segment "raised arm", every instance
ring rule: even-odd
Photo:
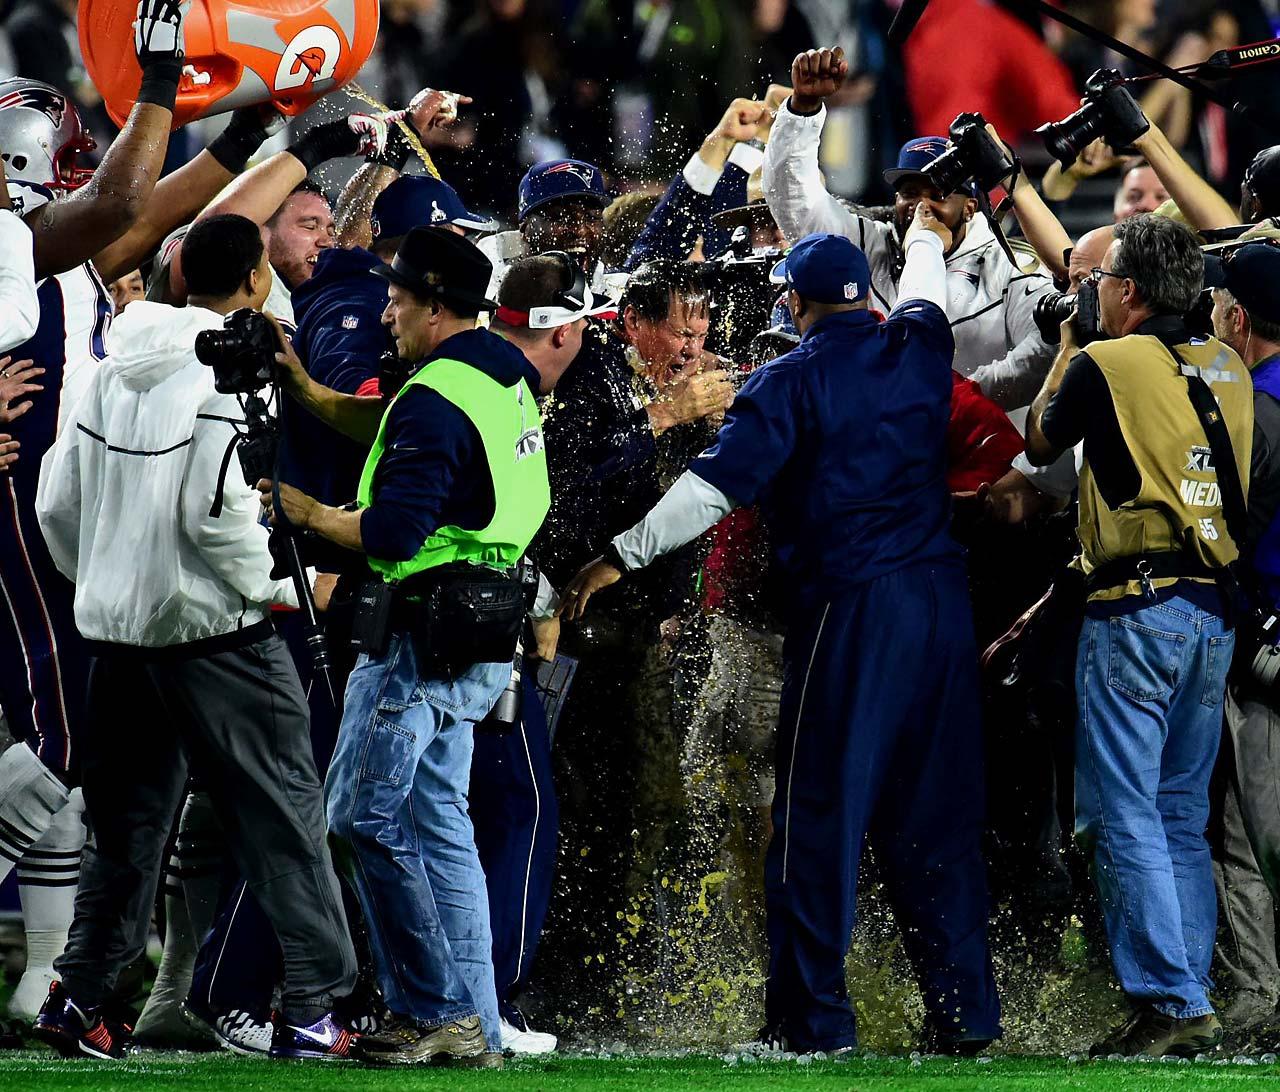
[[[1135,140],[1134,144],[1147,160],[1173,200],[1192,227],[1199,231],[1232,226],[1239,222],[1239,217],[1229,203],[1204,179],[1191,168],[1161,130],[1153,122],[1148,132]]]
[[[819,167],[818,152],[825,115],[824,99],[838,92],[849,72],[841,49],[802,53],[794,59],[792,70],[793,93],[779,108],[766,147],[762,176],[762,188],[771,212],[787,239],[793,242],[812,232],[832,232],[854,236],[858,218],[825,189]]]
[[[67,198],[46,204],[33,212],[27,221],[34,235],[34,263],[37,280],[74,268],[95,256],[131,229],[140,220],[163,168],[182,63],[182,16],[179,0],[140,0],[135,25],[135,49],[143,74],[138,96],[119,136],[112,143],[89,182]]]
[[[99,273],[108,282],[133,269],[175,228],[190,221],[237,175],[243,171],[249,159],[267,138],[283,126],[284,120],[273,108],[254,106],[235,111],[225,130],[192,160],[157,183],[140,216],[123,236],[109,245],[92,259]]]

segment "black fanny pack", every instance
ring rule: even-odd
[[[392,586],[379,579],[367,583],[356,598],[352,637],[353,647],[374,657],[385,654],[391,633],[406,633],[413,641],[421,672],[433,676],[454,676],[479,663],[512,661],[527,611],[526,581],[519,568],[503,571],[461,562],[432,569]]]

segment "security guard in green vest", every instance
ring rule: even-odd
[[[361,478],[356,510],[333,509],[281,485],[281,505],[290,521],[365,555],[377,578],[359,595],[354,629],[365,650],[349,679],[341,730],[325,787],[329,827],[346,856],[362,906],[383,996],[400,1021],[387,1033],[362,1038],[359,1053],[372,1062],[411,1064],[450,1058],[501,1064],[500,1037],[486,890],[467,804],[473,725],[488,714],[511,678],[513,656],[527,605],[516,567],[549,508],[549,484],[537,403],[538,373],[516,345],[476,325],[479,312],[497,307],[484,296],[492,265],[472,243],[445,229],[423,227],[409,232],[392,262],[375,271],[390,283],[384,317],[402,361],[420,364],[385,411]]]
[[[1077,659],[1076,830],[1094,866],[1115,972],[1134,1009],[1132,1017],[1091,1051],[1103,1055],[1192,1055],[1215,1047],[1223,1033],[1207,993],[1216,926],[1216,897],[1207,842],[1208,786],[1220,738],[1225,683],[1235,641],[1228,606],[1217,580],[1239,554],[1227,526],[1222,497],[1234,478],[1247,491],[1252,440],[1253,391],[1248,370],[1234,350],[1215,338],[1192,336],[1182,321],[1201,291],[1204,262],[1192,233],[1171,220],[1145,215],[1121,222],[1100,268],[1094,269],[1105,339],[1078,351],[1070,322],[1063,324],[1063,348],[1028,418],[1027,455],[1042,466],[1083,440],[1079,531],[1088,597]]]

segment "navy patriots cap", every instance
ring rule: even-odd
[[[531,167],[520,181],[518,195],[518,220],[523,221],[530,212],[547,202],[567,197],[582,197],[598,203],[602,209],[610,200],[605,188],[603,175],[599,167],[574,159],[546,160]]]
[[[900,150],[895,168],[884,171],[883,176],[886,183],[896,189],[900,182],[911,177],[924,177],[924,169],[948,150],[948,138],[941,136],[923,136],[907,141]],[[973,184],[969,183],[962,187],[963,192],[969,193],[973,191]]]
[[[1264,241],[1244,245],[1225,254],[1205,254],[1204,284],[1206,288],[1225,288],[1250,315],[1265,321],[1280,322],[1280,248]]]

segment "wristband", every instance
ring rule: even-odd
[[[742,142],[735,145],[728,158],[728,162],[732,163],[740,168],[749,175],[753,174],[762,164],[764,156],[764,150],[759,141],[754,140],[749,142]]]
[[[170,111],[174,108],[179,83],[182,71],[181,55],[149,60],[144,67],[142,81],[135,101],[136,105],[146,103],[160,106]]]
[[[314,127],[303,137],[288,147],[287,151],[302,162],[308,173],[321,163],[331,159],[354,155],[359,151],[361,142],[359,136],[351,127],[346,117]]]
[[[266,139],[266,134],[261,128],[250,125],[238,126],[234,117],[224,131],[211,141],[207,150],[225,170],[234,175],[243,172],[249,160]]]
[[[382,154],[373,153],[366,156],[366,163],[389,167],[399,172],[403,172],[405,166],[414,150],[400,125],[391,122],[388,127],[388,138]],[[406,119],[405,123],[412,131],[412,126]]]
[[[609,565],[623,573],[631,571],[630,568],[622,558],[614,542],[610,541],[603,551],[602,560]]]

